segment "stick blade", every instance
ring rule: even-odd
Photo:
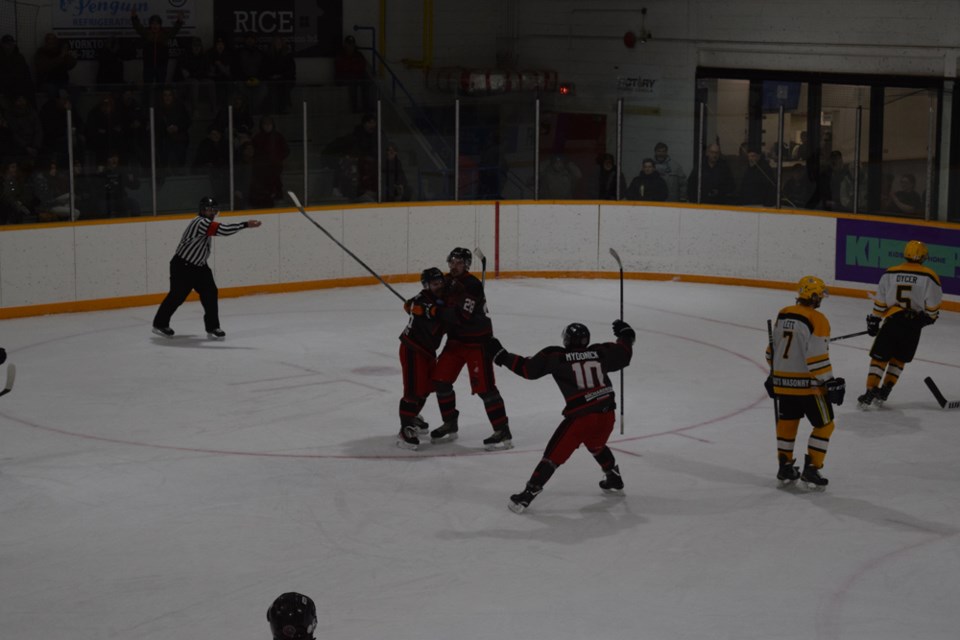
[[[4,395],[10,392],[14,386],[16,375],[16,367],[13,363],[9,363],[7,369],[6,381],[4,389],[0,391],[0,395]]]
[[[932,379],[931,377],[926,377],[924,381],[937,401],[941,408],[947,408],[948,402]]]
[[[475,247],[474,253],[481,261],[484,265],[486,262],[486,257],[482,251],[479,247]]]
[[[622,268],[622,262],[620,257],[616,250],[611,247],[609,250],[610,255],[614,258],[620,267]]]
[[[303,207],[296,194],[292,191],[287,191],[287,194],[291,201],[294,203],[295,207],[302,210]]]

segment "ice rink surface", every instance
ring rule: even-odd
[[[764,393],[766,320],[793,300],[791,292],[670,282],[626,282],[626,318],[639,332],[634,360],[625,377],[625,433],[610,439],[626,483],[625,497],[605,497],[596,486],[602,475],[592,457],[581,449],[557,473],[524,515],[507,510],[508,495],[521,490],[560,418],[562,399],[552,380],[526,381],[497,368],[517,448],[506,452],[482,452],[490,427],[463,374],[456,386],[461,413],[459,441],[410,452],[395,447],[400,380],[397,338],[407,320],[397,299],[381,286],[221,300],[226,342],[206,340],[199,303],[188,303],[174,316],[172,341],[150,334],[151,308],[7,320],[0,323],[0,341],[18,368],[16,388],[0,400],[0,637],[54,640],[268,638],[265,610],[277,594],[296,589],[316,599],[322,640],[685,640],[719,639],[956,640],[960,626],[960,411],[941,411],[921,380],[932,375],[949,399],[960,399],[960,317],[949,312],[924,332],[919,351],[883,409],[862,413],[855,406],[867,373],[869,337],[855,338],[831,346],[834,371],[849,382],[823,473],[831,482],[825,494],[777,489],[773,405]],[[558,342],[562,328],[572,320],[589,324],[595,340],[611,340],[610,323],[619,313],[619,286],[615,280],[505,280],[486,283],[495,331],[508,349],[526,355]],[[862,330],[870,302],[832,296],[822,305],[836,335]],[[423,416],[439,425],[436,398],[430,397]],[[802,458],[810,425],[802,422],[797,452]],[[408,296],[419,288],[410,284],[397,287]]]

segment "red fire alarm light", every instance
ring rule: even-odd
[[[561,83],[558,88],[559,94],[565,96],[570,96],[575,95],[575,84],[571,83]]]

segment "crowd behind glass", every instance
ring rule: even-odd
[[[13,36],[3,35],[0,53],[0,225],[191,212],[200,196],[211,195],[232,210],[286,207],[285,190],[301,192],[307,204],[471,199],[572,199],[683,202],[861,212],[923,218],[927,187],[913,173],[885,174],[872,185],[862,164],[856,171],[852,159],[825,143],[811,148],[803,131],[791,142],[722,147],[719,143],[698,142],[700,165],[685,167],[670,152],[691,140],[662,140],[648,149],[629,149],[634,171],[621,171],[612,152],[585,158],[537,140],[528,154],[501,142],[500,124],[481,132],[451,131],[431,137],[394,113],[403,108],[384,91],[352,36],[346,37],[336,60],[333,86],[299,86],[291,47],[279,36],[263,44],[254,33],[243,36],[236,47],[220,36],[209,49],[197,37],[175,39],[181,21],[165,27],[155,15],[144,27],[134,15],[138,46],[164,52],[163,56],[146,56],[142,78],[125,78],[125,62],[136,55],[129,39],[115,39],[98,51],[96,86],[82,87],[70,82],[76,60],[67,44],[50,33],[30,59],[20,51]],[[540,101],[529,97],[530,128],[539,120]],[[177,59],[166,59],[168,45],[179,44]],[[499,98],[487,97],[487,108]]]

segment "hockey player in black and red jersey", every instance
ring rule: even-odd
[[[782,485],[794,484],[799,479],[812,489],[824,489],[829,481],[820,475],[830,438],[835,428],[832,404],[841,405],[846,391],[844,378],[834,377],[829,356],[830,323],[818,309],[828,290],[823,280],[815,276],[806,276],[800,280],[796,303],[780,310],[772,332],[772,343],[767,344],[766,361],[771,365],[772,375],[766,382],[768,393],[776,399],[777,415],[776,429],[779,469],[777,477]],[[802,474],[795,465],[794,448],[800,420],[805,415],[814,427],[808,440],[804,466]]]
[[[447,341],[438,359],[434,373],[434,384],[444,424],[431,432],[431,440],[436,443],[452,441],[458,437],[458,413],[453,385],[463,367],[467,366],[472,392],[480,396],[494,433],[483,441],[486,450],[509,449],[513,444],[503,399],[496,385],[491,359],[484,347],[492,337],[492,324],[487,312],[483,283],[469,272],[473,256],[469,249],[458,247],[450,252],[447,259],[449,271],[447,278],[445,303],[449,311],[444,314],[447,334]]]
[[[436,353],[444,334],[444,327],[440,316],[445,307],[443,297],[445,278],[441,269],[431,267],[420,273],[423,290],[404,304],[404,309],[409,315],[409,320],[400,338],[401,343],[399,354],[403,379],[403,396],[399,404],[400,430],[397,444],[402,448],[416,450],[420,444],[419,435],[430,427],[419,414],[427,398],[434,391],[433,375],[437,357]]]
[[[318,623],[315,603],[307,596],[294,592],[288,592],[277,597],[268,610],[267,617],[271,630],[273,640],[314,640],[313,633]]]
[[[578,323],[569,324],[562,333],[563,347],[549,346],[530,358],[508,353],[495,337],[487,345],[494,362],[527,379],[534,379],[552,375],[565,399],[564,418],[547,444],[544,454],[522,492],[511,496],[508,508],[517,513],[523,512],[540,492],[558,467],[564,463],[581,444],[592,454],[606,475],[599,485],[606,493],[621,493],[624,486],[616,460],[606,443],[614,427],[616,406],[614,389],[607,374],[629,366],[636,337],[634,330],[620,319],[612,324],[617,341],[590,345],[590,332],[585,325]]]
[[[913,239],[905,245],[903,255],[905,262],[887,269],[880,279],[871,314],[866,319],[869,336],[875,337],[870,353],[870,361],[865,393],[858,397],[858,408],[865,409],[870,406],[882,406],[902,373],[905,365],[913,360],[923,328],[937,321],[942,299],[942,288],[939,276],[931,269],[923,264],[928,256],[928,247],[922,242]]]

